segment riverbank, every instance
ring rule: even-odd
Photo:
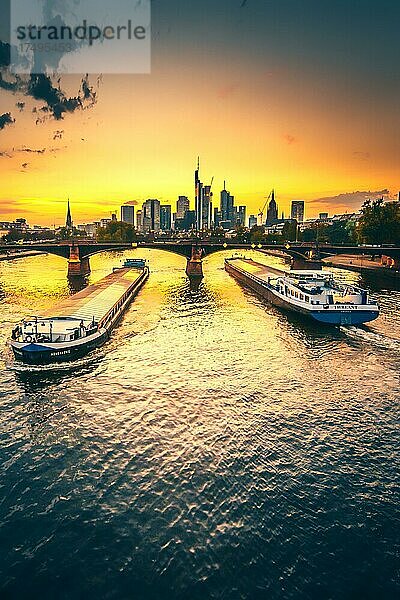
[[[32,250],[26,251],[23,250],[15,252],[11,252],[4,254],[0,254],[0,261],[13,260],[17,259],[24,258],[41,255],[46,255],[47,253],[39,251],[30,251]]]
[[[374,271],[393,277],[400,277],[400,272],[396,270],[383,265],[373,260],[369,257],[364,255],[341,255],[337,256],[331,256],[322,260],[323,264],[327,266],[346,269],[348,270],[361,272],[368,271]]]

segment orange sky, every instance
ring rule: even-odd
[[[301,70],[277,54],[265,60],[251,60],[239,54],[236,61],[229,61],[225,53],[211,54],[200,47],[185,54],[178,45],[167,45],[165,53],[153,51],[152,75],[104,76],[97,90],[97,104],[86,110],[78,110],[61,120],[48,119],[36,125],[32,108],[44,105],[24,96],[0,91],[0,114],[11,111],[16,123],[0,131],[0,212],[3,219],[26,216],[31,224],[63,224],[67,197],[71,199],[75,223],[92,221],[108,215],[125,202],[135,200],[139,203],[151,197],[174,205],[179,194],[188,195],[193,203],[193,172],[198,154],[201,158],[201,177],[207,184],[214,175],[214,198],[218,201],[224,178],[237,204],[247,204],[248,214],[257,213],[272,187],[276,188],[279,209],[288,213],[291,199],[306,199],[306,216],[311,217],[326,209],[330,214],[347,209],[341,201],[309,202],[314,199],[359,191],[388,189],[395,195],[399,187],[400,141],[394,132],[399,126],[398,112],[383,111],[374,95],[365,95],[365,89],[340,76],[330,77],[322,68],[304,63]],[[74,96],[80,84],[77,76],[64,76],[61,87]],[[15,105],[17,101],[27,102],[24,111],[20,113]],[[358,202],[348,205],[348,211],[360,207]],[[23,151],[27,149],[46,151],[42,153]],[[54,139],[55,132],[63,130],[62,134]],[[90,79],[96,86],[96,75]]]

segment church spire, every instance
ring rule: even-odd
[[[68,229],[72,229],[73,225],[71,213],[70,206],[70,202],[68,198],[68,205],[66,221],[66,228]]]

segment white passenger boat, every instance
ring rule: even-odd
[[[317,321],[328,324],[337,325],[345,324],[354,325],[365,323],[376,319],[379,315],[379,306],[370,299],[367,291],[351,285],[342,285],[336,282],[332,273],[324,271],[309,271],[305,270],[279,271],[251,260],[239,258],[225,259],[225,269],[237,279],[267,298],[274,305],[308,316]]]

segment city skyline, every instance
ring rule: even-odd
[[[68,195],[74,203],[76,219],[83,222],[134,199],[141,205],[150,196],[170,204],[180,195],[188,195],[193,206],[192,175],[194,156],[202,156],[205,185],[215,176],[214,186],[221,189],[224,178],[249,214],[256,214],[269,190],[276,188],[279,205],[287,214],[293,199],[305,199],[311,217],[323,212],[342,212],[359,208],[364,198],[386,194],[392,198],[398,193],[399,137],[393,134],[397,127],[398,55],[396,24],[400,11],[397,3],[366,0],[361,7],[340,1],[340,9],[310,0],[305,8],[294,1],[265,3],[260,0],[215,3],[205,0],[197,5],[153,3],[153,62],[151,75],[61,76],[60,87],[65,98],[82,98],[75,109],[59,116],[45,93],[36,97],[23,90],[10,91],[4,83],[14,83],[3,63],[0,91],[0,133],[1,219],[23,215],[38,223],[62,222],[62,207]],[[0,26],[0,39],[6,40],[5,20]],[[376,18],[383,26],[376,29]]]

